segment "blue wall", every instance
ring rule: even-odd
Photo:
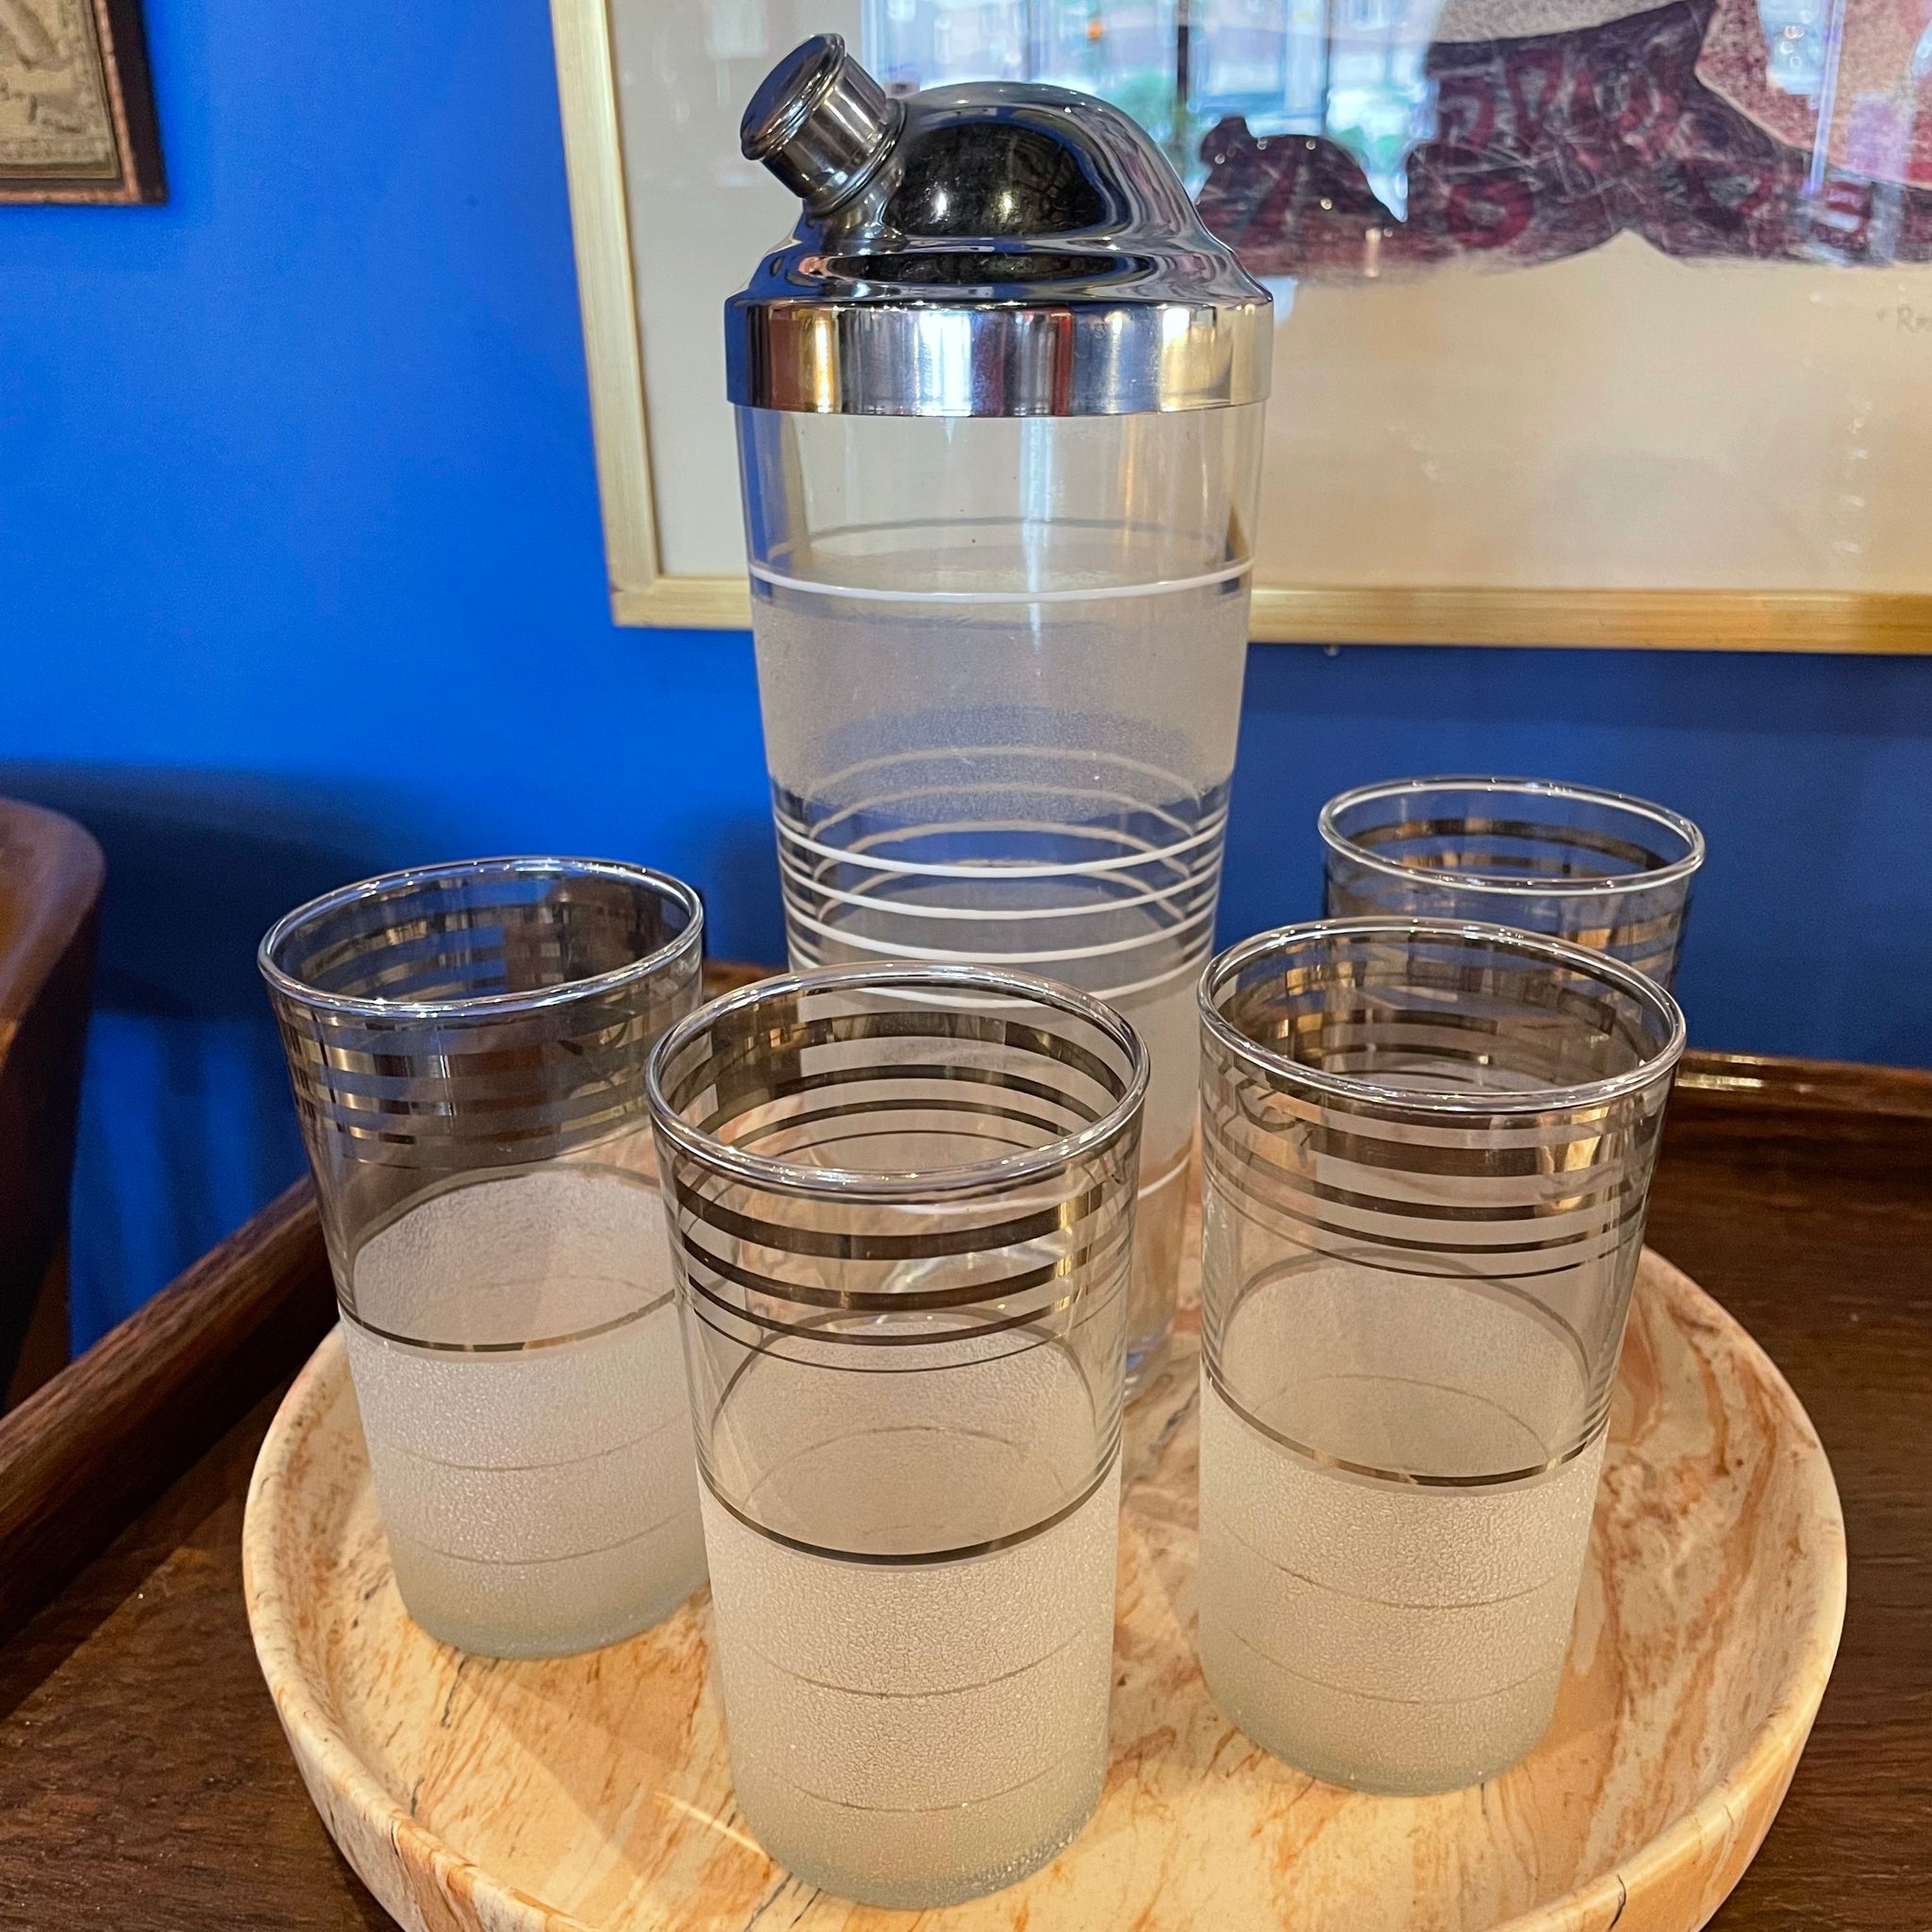
[[[742,636],[620,632],[608,623],[546,13],[537,0],[265,9],[231,0],[148,0],[172,202],[161,210],[0,209],[0,789],[62,806],[96,828],[111,867],[100,1013],[92,1044],[75,1223],[75,1328],[81,1341],[142,1299],[295,1172],[300,1161],[250,956],[271,916],[309,892],[382,866],[473,851],[549,848],[649,857],[704,889],[720,954],[774,958],[781,946],[750,653]],[[1932,1063],[1932,661],[1260,647],[1253,653],[1223,927],[1231,935],[1312,909],[1314,808],[1345,782],[1417,769],[1506,769],[1595,779],[1657,796],[1698,816],[1712,838],[1682,991],[1701,1044]]]

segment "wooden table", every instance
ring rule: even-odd
[[[0,1420],[0,1925],[47,1931],[99,1923],[124,1931],[384,1927],[390,1923],[339,1858],[300,1787],[257,1671],[240,1596],[239,1537],[247,1474],[280,1389],[334,1317],[325,1264],[306,1189],[288,1194],[12,1415]],[[1679,1082],[1650,1214],[1651,1241],[1731,1307],[1779,1362],[1820,1428],[1842,1489],[1850,1548],[1850,1605],[1838,1669],[1789,1799],[1758,1859],[1713,1924],[1726,1932],[1829,1927],[1920,1932],[1932,1925],[1932,1074],[1693,1055]]]

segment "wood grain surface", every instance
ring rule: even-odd
[[[334,1300],[312,1199],[306,1181],[289,1191],[0,1423],[0,1638],[13,1630],[125,1522],[224,1436],[268,1388],[292,1374],[334,1319]]]
[[[1191,1203],[1170,1358],[1128,1409],[1121,1459],[1108,1764],[1094,1814],[1051,1863],[991,1895],[917,1914],[865,1908],[787,1873],[739,1824],[760,1828],[734,1790],[715,1676],[714,1606],[706,1591],[634,1640],[580,1657],[517,1661],[469,1657],[428,1637],[409,1619],[396,1590],[339,1330],[324,1341],[283,1403],[258,1461],[243,1528],[243,1582],[257,1654],[309,1790],[349,1862],[403,1924],[465,1932],[745,1932],[778,1922],[795,1932],[1197,1932],[1200,1927],[1392,1932],[1694,1932],[1738,1882],[1778,1808],[1824,1690],[1841,1625],[1846,1568],[1840,1509],[1823,1450],[1790,1391],[1746,1335],[1681,1273],[1648,1252],[1641,1260],[1574,1626],[1554,1719],[1526,1759],[1472,1788],[1408,1799],[1345,1792],[1291,1769],[1240,1737],[1206,1688],[1194,1645],[1200,1466],[1198,1208]]]
[[[1921,1932],[1932,1924],[1932,1074],[1875,1072],[1861,1085],[1854,1069],[1772,1063],[1768,1079],[1745,1065],[1712,1070],[1706,1056],[1693,1070],[1740,1081],[1728,1090],[1702,1080],[1676,1094],[1648,1217],[1649,1241],[1728,1306],[1779,1364],[1830,1452],[1846,1519],[1850,1591],[1839,1662],[1783,1811],[1733,1900],[1712,1924],[1726,1932],[1812,1932],[1821,1927]]]
[[[1924,1471],[1932,1420],[1932,1075],[1703,1057],[1687,1061],[1651,1206],[1650,1242],[1723,1300],[1780,1364],[1831,1452],[1848,1524],[1851,1596],[1839,1664],[1789,1798],[1757,1859],[1712,1924],[1722,1932],[1922,1932],[1932,1921],[1932,1487]],[[199,1423],[215,1445],[0,1649],[0,1927],[115,1926],[121,1932],[381,1927],[387,1921],[339,1859],[307,1800],[255,1664],[241,1600],[239,1535],[245,1483],[272,1401],[233,1418],[213,1403]],[[90,1534],[99,1537],[134,1492],[159,1490],[200,1431],[182,1425],[175,1397],[173,1431],[123,1437],[115,1508],[89,1506]],[[13,1571],[22,1431],[0,1426],[0,1589]],[[226,1296],[273,1244],[256,1234],[201,1283],[206,1294]],[[280,1239],[299,1257],[304,1215],[283,1203]],[[245,1375],[234,1374],[223,1400],[238,1404]],[[64,1395],[57,1418],[89,1407]]]

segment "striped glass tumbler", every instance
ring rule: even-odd
[[[437,1638],[491,1656],[554,1655],[612,1642],[666,1614],[703,1580],[703,1555],[677,1318],[643,1084],[650,1048],[698,999],[703,918],[690,888],[639,866],[536,857],[463,862],[395,874],[349,887],[291,912],[265,938],[259,956],[280,1026],[333,1265],[348,1356],[397,1585],[411,1616]]]
[[[1208,1683],[1225,1714],[1269,1751],[1328,1780],[1363,1789],[1424,1793],[1474,1783],[1521,1758],[1548,1726],[1561,1675],[1605,1445],[1609,1398],[1641,1241],[1646,1194],[1684,1026],[1670,995],[1632,968],[1559,941],[1456,923],[1365,920],[1303,925],[1258,937],[1217,958],[1202,981],[1204,1201],[1200,1645]]]
[[[780,976],[715,1002],[668,1034],[652,1064],[652,1102],[678,1253],[717,1643],[736,1795],[748,1823],[773,1856],[807,1882],[870,1904],[924,1907],[992,1890],[1036,1867],[1074,1837],[1095,1807],[1107,1760],[1125,1316],[1145,1055],[1131,1027],[1101,1004],[1041,980],[967,968],[868,967]]]
[[[1334,919],[1380,914],[1472,920],[1564,938],[1627,961],[1667,988],[1675,983],[1693,881],[1706,854],[1697,825],[1674,811],[1621,793],[1545,780],[1488,777],[1408,778],[1359,788],[1329,800],[1317,821],[1325,851],[1325,914]]]

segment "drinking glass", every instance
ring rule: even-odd
[[[1561,1675],[1606,1441],[1607,1420],[1664,1108],[1685,1033],[1670,994],[1632,967],[1558,940],[1449,921],[1379,919],[1311,924],[1262,935],[1220,956],[1202,979],[1204,1199],[1200,1648],[1208,1684],[1225,1715],[1271,1753],[1333,1782],[1379,1791],[1427,1792],[1475,1783],[1524,1757],[1548,1725]]]
[[[698,1001],[703,912],[691,888],[641,866],[526,857],[439,865],[357,883],[291,911],[266,935],[258,958],[275,1008],[316,1186],[358,1402],[399,1591],[409,1613],[430,1634],[468,1650],[506,1657],[568,1654],[619,1640],[667,1614],[704,1579],[703,1552],[669,1250],[645,1103],[645,1061],[658,1036]]]
[[[1345,791],[1324,805],[1317,822],[1326,853],[1324,910],[1330,919],[1379,914],[1473,920],[1557,936],[1624,959],[1669,989],[1678,968],[1692,881],[1706,856],[1703,835],[1688,818],[1633,796],[1552,781],[1489,777],[1401,779]]]
[[[1130,1025],[1100,1002],[1041,979],[968,967],[826,968],[773,978],[714,1002],[668,1033],[651,1063],[651,1099],[676,1247],[723,1691],[737,1803],[769,1853],[805,1881],[866,1903],[920,1908],[995,1890],[1043,1862],[1077,1834],[1097,1803],[1108,1755],[1124,1339],[1146,1053]]]

